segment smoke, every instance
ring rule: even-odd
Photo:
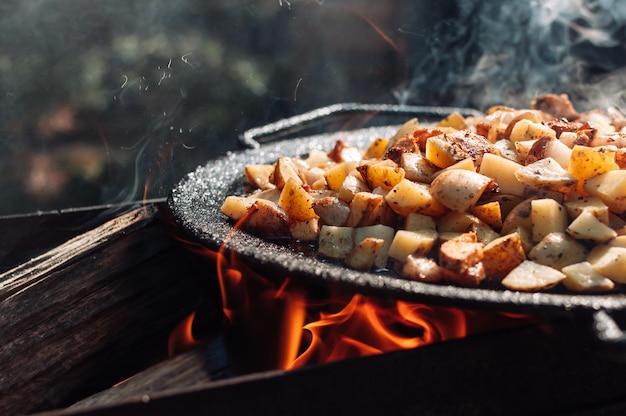
[[[501,2],[471,0],[458,2],[455,16],[439,22],[428,35],[428,52],[415,64],[412,80],[395,93],[400,102],[438,102],[452,105],[476,107],[482,109],[497,104],[526,107],[535,95],[546,93],[568,93],[580,110],[624,105],[625,70],[626,3],[615,0],[570,0],[526,1],[506,0]]]

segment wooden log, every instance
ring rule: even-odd
[[[626,411],[626,394],[619,380],[626,369],[625,360],[613,360],[602,354],[575,319],[554,324],[555,334],[547,333],[539,327],[527,327],[490,333],[413,349],[347,360],[290,371],[270,371],[160,391],[147,392],[122,400],[103,402],[92,406],[69,408],[43,414],[38,416],[85,416],[226,415],[258,415],[387,414],[416,415],[487,414],[526,415],[530,414],[621,415]]]
[[[156,206],[150,205],[117,217],[31,260],[0,275],[0,407],[3,415],[19,414],[63,407],[107,387],[166,357],[168,336],[174,326],[197,307],[202,298],[199,270],[182,247],[177,244],[166,231]]]

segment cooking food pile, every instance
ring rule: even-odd
[[[626,120],[621,114],[596,110],[579,114],[567,95],[537,96],[527,109],[494,106],[479,117],[465,117],[455,112],[436,123],[423,124],[417,119],[408,120],[392,137],[374,137],[367,148],[359,149],[338,139],[333,149],[313,149],[304,157],[281,156],[273,164],[249,165],[244,169],[247,183],[256,189],[248,194],[227,196],[220,210],[241,228],[268,238],[290,238],[314,244],[320,258],[335,259],[356,270],[392,270],[408,279],[473,287],[493,285],[519,291],[540,291],[558,286],[574,292],[602,292],[615,290],[626,278]]]

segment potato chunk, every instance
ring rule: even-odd
[[[494,239],[484,247],[483,251],[484,255],[482,261],[484,265],[487,278],[496,281],[501,281],[505,276],[526,259],[526,257],[519,234],[513,233]]]
[[[353,236],[354,232],[354,228],[350,227],[343,227],[324,225],[321,228],[318,243],[318,251],[320,255],[335,258],[341,259],[345,258],[352,249],[354,245],[354,241]]]
[[[347,255],[344,261],[346,265],[358,270],[370,270],[374,265],[377,257],[385,242],[381,239],[373,238],[369,237],[361,241],[353,247],[351,251]]]
[[[561,271],[567,276],[563,281],[563,284],[570,290],[577,292],[602,292],[612,290],[615,286],[614,282],[596,271],[590,263],[585,261],[585,262],[576,263],[563,267]]]
[[[550,233],[544,237],[541,241],[532,248],[528,254],[528,258],[540,264],[547,265],[559,270],[564,266],[586,260],[588,252],[584,245],[578,242],[568,235],[564,233]]]
[[[566,278],[565,274],[551,267],[533,262],[534,261],[525,260],[509,273],[504,278],[501,282],[505,287],[512,290],[527,291],[537,291],[546,290],[553,287]]]
[[[483,192],[493,180],[491,178],[475,172],[462,169],[454,169],[443,172],[435,178],[431,184],[430,189],[431,194],[443,205],[452,210],[459,212],[464,212],[476,204]]]

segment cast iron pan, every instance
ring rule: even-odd
[[[226,196],[244,193],[244,167],[249,164],[272,163],[284,155],[297,156],[306,155],[311,148],[329,150],[339,138],[352,145],[363,147],[376,137],[390,137],[402,122],[415,115],[423,122],[438,120],[452,111],[458,111],[465,114],[475,114],[475,110],[433,107],[404,107],[339,104],[246,132],[240,140],[250,149],[230,153],[199,167],[184,178],[172,191],[168,199],[168,205],[179,227],[192,238],[215,251],[223,245],[241,255],[251,266],[283,271],[296,278],[326,281],[348,285],[360,292],[424,303],[528,313],[545,313],[552,315],[582,313],[592,318],[599,338],[608,341],[622,343],[626,338],[612,318],[623,314],[626,309],[626,294],[618,293],[592,295],[551,292],[525,293],[501,289],[471,288],[425,283],[404,279],[391,273],[366,272],[351,270],[336,263],[320,260],[300,248],[266,240],[232,228],[230,221],[219,210]],[[316,134],[281,141],[267,142],[286,132],[290,133],[321,119],[327,120],[336,116],[353,115],[357,113],[375,114],[379,116],[400,115],[399,124],[368,127],[355,130]],[[266,140],[266,144],[259,144],[259,137]]]

